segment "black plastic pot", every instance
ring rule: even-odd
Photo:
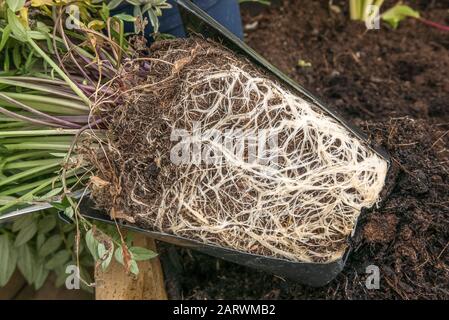
[[[160,232],[149,231],[127,223],[119,222],[121,226],[133,231],[143,233],[154,239],[175,245],[193,249],[206,254],[245,266],[277,275],[285,279],[316,287],[323,286],[335,278],[343,269],[350,250],[345,253],[343,257],[335,262],[323,264],[317,263],[308,263],[294,262],[283,259],[267,257],[253,254],[246,253],[213,245],[202,243],[185,238]],[[100,211],[94,209],[94,203],[86,199],[81,202],[80,207],[80,212],[87,218],[108,223],[114,223],[110,218]],[[63,220],[65,216],[61,213],[60,216]]]
[[[181,237],[170,235],[165,233],[148,231],[133,225],[122,223],[124,227],[147,235],[158,240],[194,249],[207,254],[246,266],[278,275],[283,278],[312,286],[323,286],[336,277],[343,269],[348,256],[351,250],[350,246],[341,258],[331,263],[320,263],[294,262],[283,259],[274,258],[241,252],[213,245],[209,245]],[[241,54],[273,76],[300,96],[313,103],[359,138],[365,141],[370,148],[389,163],[390,169],[390,162],[388,154],[382,150],[371,146],[363,133],[337,115],[332,109],[325,105],[308,91],[281,72],[249,47],[234,34],[221,25],[189,0],[175,0],[179,7],[187,34],[201,34],[207,38],[211,38],[237,53]],[[90,200],[83,200],[79,209],[86,217],[105,222],[112,223],[108,216],[96,210]]]

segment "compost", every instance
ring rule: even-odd
[[[401,167],[393,191],[381,208],[361,216],[352,252],[342,274],[325,287],[316,289],[294,284],[274,276],[213,258],[193,251],[169,247],[171,258],[173,249],[181,255],[182,263],[177,269],[182,297],[196,299],[375,299],[448,299],[449,267],[448,243],[449,239],[449,164],[448,159],[449,131],[449,39],[446,33],[427,28],[412,20],[405,21],[395,32],[382,24],[380,30],[367,31],[363,24],[349,23],[344,1],[334,1],[343,11],[339,14],[330,10],[327,1],[293,1],[275,1],[280,4],[258,10],[244,10],[244,20],[248,25],[257,22],[257,27],[247,31],[246,40],[248,44],[293,78],[325,99],[347,119],[356,123],[370,136],[372,141],[384,147]],[[448,24],[447,1],[438,2],[421,0],[411,3],[428,19]],[[374,264],[380,268],[381,279],[380,290],[370,290],[365,287],[366,267]],[[312,64],[309,68],[297,67],[299,58]],[[386,6],[394,5],[397,1],[385,1]]]
[[[100,182],[93,185],[93,196],[99,206],[116,216],[128,216],[138,224],[148,228],[236,250],[297,261],[329,262],[341,258],[347,247],[348,239],[363,208],[370,208],[379,202],[388,169],[387,162],[330,116],[270,78],[243,58],[232,53],[218,44],[196,37],[185,40],[160,41],[151,46],[149,55],[126,63],[113,85],[120,93],[109,109],[103,105],[97,110],[110,116],[108,140],[103,153],[91,152],[92,162],[98,169]]]

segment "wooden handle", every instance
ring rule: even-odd
[[[157,257],[147,261],[138,262],[139,272],[138,276],[127,275],[123,266],[113,259],[105,272],[101,271],[101,267],[95,269],[95,275],[96,287],[95,294],[97,300],[166,300],[167,296],[165,288],[163,274],[159,258]],[[144,247],[157,252],[155,241],[141,234],[134,234],[134,245]]]

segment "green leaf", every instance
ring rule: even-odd
[[[45,269],[43,263],[38,263],[36,267],[36,273],[34,281],[34,286],[35,290],[39,290],[43,285],[49,274],[49,270]]]
[[[63,265],[69,260],[71,256],[71,252],[70,252],[66,250],[62,250],[58,252],[45,264],[45,268],[52,270]]]
[[[75,225],[71,223],[64,223],[62,226],[62,232],[66,233],[69,232],[75,228]]]
[[[141,3],[140,0],[126,0],[127,2],[135,6],[140,6]]]
[[[114,247],[112,243],[111,242],[112,247],[108,250],[106,259],[102,262],[102,269],[105,270],[107,269],[111,261],[113,256],[114,256]]]
[[[109,265],[114,254],[114,246],[112,242],[110,242],[110,248],[108,249],[106,249],[105,245],[102,243],[101,242],[98,246],[98,255],[99,257],[102,261],[101,265],[103,270],[106,270]]]
[[[113,18],[116,18],[126,22],[134,22],[136,21],[136,17],[135,17],[127,14],[121,13],[113,16],[115,17]]]
[[[9,275],[9,279],[10,278],[16,269],[17,261],[18,257],[17,252],[16,250],[11,249],[9,253],[10,254],[8,264],[6,270],[5,269],[6,279]],[[11,240],[10,243],[10,248],[12,248],[13,244]],[[1,288],[1,284],[0,286]]]
[[[61,204],[65,206],[65,208],[70,207],[71,207],[71,200],[73,203],[76,202],[76,200],[71,198],[72,197],[64,196],[61,202]]]
[[[27,33],[25,28],[21,23],[19,19],[14,12],[9,9],[7,11],[8,22],[11,27],[11,30],[14,36],[20,41],[26,42],[28,38]]]
[[[100,259],[101,259],[105,256],[106,252],[107,252],[105,246],[103,245],[105,244],[99,243],[97,247],[97,253]]]
[[[134,233],[128,233],[125,239],[125,242],[128,248],[131,247],[134,240]]]
[[[166,4],[166,0],[153,0],[152,3],[153,1],[153,5],[158,7],[159,6],[164,6],[162,5]]]
[[[10,68],[10,64],[9,51],[7,50],[5,50],[5,57],[3,67],[5,72],[9,72]]]
[[[44,195],[37,198],[35,199],[39,201],[44,201],[49,200],[49,199],[54,197],[60,194],[60,193],[63,189],[63,187],[59,187],[61,188],[57,188],[53,189]]]
[[[136,261],[135,260],[131,260],[130,265],[130,272],[134,274],[134,275],[138,275],[139,271],[139,269]]]
[[[33,238],[34,236],[37,232],[37,224],[34,219],[33,222],[22,229],[19,232],[15,240],[14,246],[19,247],[23,245]]]
[[[38,252],[39,257],[44,257],[56,251],[61,245],[63,241],[63,238],[58,234],[56,234],[47,239],[44,243],[40,248]]]
[[[44,234],[52,230],[53,230],[57,223],[56,217],[52,214],[47,214],[49,215],[46,215],[39,221],[38,226],[38,232]]]
[[[141,9],[139,5],[137,5],[133,7],[133,14],[135,17],[139,17],[142,18],[142,13]],[[138,25],[140,24],[134,23],[134,32],[137,33],[143,32],[144,31],[139,29],[142,27]]]
[[[153,5],[150,1],[149,3],[147,3],[144,5],[143,5],[141,9],[143,14],[144,14],[148,11],[153,9]]]
[[[90,254],[83,254],[81,259],[80,260],[80,264],[83,266],[89,267],[93,267],[95,264]]]
[[[0,236],[0,287],[5,286],[8,282],[15,270],[17,261],[17,255],[15,250],[12,246],[12,242],[6,234]]]
[[[15,12],[21,9],[24,5],[26,0],[6,0],[7,3],[9,8],[13,11]]]
[[[131,253],[134,260],[138,261],[142,261],[151,259],[157,256],[158,254],[148,249],[141,247],[131,247],[129,250]]]
[[[63,204],[58,202],[50,202],[50,203],[52,206],[53,207],[56,209],[61,210],[59,211],[63,211],[68,207]]]
[[[124,265],[124,260],[123,255],[122,246],[119,246],[115,251],[114,257],[115,255],[115,260],[121,264]]]
[[[60,267],[55,269],[54,270],[57,276],[55,282],[55,287],[59,288],[60,287],[64,284],[67,278],[67,274],[65,272],[65,268]]]
[[[110,10],[108,6],[109,5],[105,5],[107,4],[103,2],[102,5],[102,7],[99,12],[100,12],[100,14],[103,20],[105,21],[109,18],[110,14]]]
[[[153,27],[155,33],[157,33],[159,30],[159,21],[156,14],[153,10],[148,10],[148,14],[151,24]]]
[[[64,213],[67,217],[72,218],[74,215],[74,209],[71,207],[67,207],[64,211]]]
[[[27,33],[30,38],[36,40],[44,40],[48,39],[47,35],[45,35],[45,33],[38,31],[37,31],[31,30],[33,31],[28,31]]]
[[[36,249],[38,250],[42,245],[45,241],[45,234],[43,233],[38,233],[37,239],[36,242]]]
[[[75,238],[76,234],[75,231],[71,231],[66,237],[66,245],[69,247],[73,247],[75,242]],[[83,247],[84,247],[82,242],[81,244],[80,242],[80,252]]]
[[[111,10],[116,8],[117,7],[121,4],[122,0],[113,0],[109,1],[107,5],[110,10],[111,8]]]
[[[388,10],[384,13],[382,15],[382,19],[387,23],[394,29],[398,28],[399,23],[408,17],[419,18],[420,16],[419,12],[414,10],[410,7],[406,5],[398,4],[397,5]]]
[[[15,45],[13,49],[13,63],[16,69],[20,69],[20,68],[22,61],[22,57],[20,51],[19,52],[20,48],[18,45]]]
[[[26,227],[32,223],[33,223],[34,219],[35,219],[34,215],[30,214],[28,214],[22,216],[16,220],[14,222],[12,226],[12,232],[16,232]]]
[[[88,230],[85,237],[86,244],[89,250],[95,261],[99,260],[97,248],[98,246],[98,241],[94,238],[92,229]]]
[[[35,29],[39,31],[35,31],[40,33],[47,38],[50,38],[49,35],[52,31],[52,28],[45,23],[41,21],[36,21],[35,24],[36,24],[36,28]]]
[[[120,246],[116,249],[115,254],[115,260],[121,264],[121,265],[125,266],[123,254],[122,246]],[[139,273],[139,269],[137,263],[135,259],[133,259],[129,261],[130,263],[130,267],[129,271],[134,274],[136,275]]]
[[[34,52],[35,51],[31,50],[26,60],[24,68],[25,68],[26,72],[29,72],[31,69],[33,65],[36,61],[36,59],[34,59]]]
[[[33,284],[34,278],[35,258],[34,254],[31,248],[28,244],[26,244],[21,246],[17,249],[18,253],[18,256],[17,265],[20,271],[29,284]]]
[[[9,38],[11,31],[11,27],[9,24],[3,29],[2,36],[0,42],[0,51],[3,50],[4,47],[6,43]]]

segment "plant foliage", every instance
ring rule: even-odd
[[[133,50],[124,31],[124,23],[133,22],[138,32],[142,32],[148,16],[156,33],[158,29],[157,17],[162,14],[162,10],[170,7],[165,0],[126,1],[134,6],[135,17],[120,12],[120,7],[125,1],[107,1],[90,0],[73,2],[66,0],[7,0],[0,3],[0,93],[0,215],[32,204],[52,203],[54,208],[34,214],[25,215],[13,223],[0,226],[0,287],[7,283],[17,267],[27,281],[37,289],[41,287],[50,272],[56,272],[58,285],[63,284],[67,275],[65,271],[68,265],[78,265],[85,289],[91,284],[89,269],[95,265],[107,268],[113,258],[123,264],[128,272],[138,274],[137,261],[155,257],[155,252],[133,245],[132,237],[122,235],[116,226],[94,225],[80,216],[77,207],[77,200],[71,196],[74,191],[82,191],[88,186],[91,170],[74,151],[74,142],[84,128],[98,125],[101,121],[91,115],[94,94],[102,94],[101,87],[111,79],[124,58],[133,55]],[[56,217],[59,210],[75,223],[66,223]],[[111,14],[113,8],[120,13]]]

